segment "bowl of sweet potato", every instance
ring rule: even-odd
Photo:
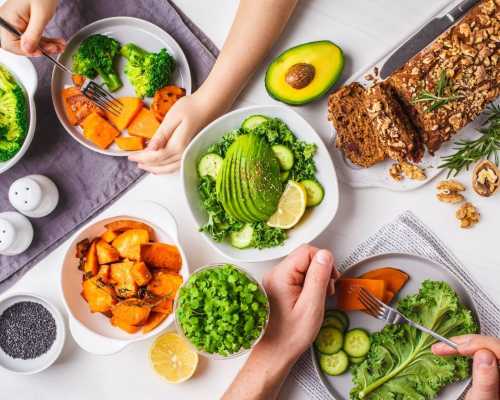
[[[150,337],[163,330],[174,321],[173,304],[178,289],[189,276],[186,259],[177,239],[177,230],[175,221],[168,211],[155,203],[146,203],[136,212],[114,216],[86,226],[76,235],[67,252],[61,272],[61,284],[62,296],[70,317],[70,329],[75,339],[84,349],[97,354],[110,354],[120,350],[130,343]]]

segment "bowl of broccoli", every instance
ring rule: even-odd
[[[0,174],[14,166],[23,156],[32,142],[36,125],[36,111],[34,101],[34,96],[38,81],[36,71],[32,63],[27,58],[14,55],[0,49]]]

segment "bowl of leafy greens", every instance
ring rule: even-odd
[[[275,259],[286,255],[300,244],[314,240],[331,222],[337,210],[339,201],[338,186],[335,170],[327,149],[319,136],[307,122],[291,109],[280,106],[255,106],[236,110],[225,115],[207,126],[193,141],[184,153],[181,171],[184,193],[192,215],[201,233],[217,251],[230,259],[241,262],[257,262]]]
[[[14,55],[0,49],[0,173],[5,172],[16,164],[24,155],[32,142],[36,126],[36,111],[34,99],[38,81],[36,71],[32,63],[25,57]]]

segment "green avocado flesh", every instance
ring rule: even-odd
[[[280,179],[280,170],[279,163],[270,146],[264,139],[254,134],[240,135],[229,148],[217,179],[217,194],[226,212],[235,220],[248,223],[267,221],[276,210],[283,188]]]
[[[342,73],[344,65],[344,58],[342,50],[332,42],[324,40],[302,44],[287,50],[279,55],[269,66],[266,73],[265,82],[266,89],[270,96],[285,103],[293,105],[300,105],[308,103],[324,95],[338,80]]]

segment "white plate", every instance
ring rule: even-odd
[[[386,266],[395,267],[407,273],[410,278],[397,297],[399,299],[408,295],[417,293],[423,281],[427,279],[445,281],[455,290],[464,304],[471,309],[476,320],[478,315],[471,297],[467,291],[454,276],[449,273],[444,267],[422,257],[405,254],[385,254],[366,259],[348,269],[342,276],[355,277],[374,269]],[[310,352],[316,372],[325,388],[337,400],[348,400],[352,385],[350,372],[334,378],[321,373],[314,350],[312,347]],[[384,323],[362,312],[349,312],[350,329],[360,327],[372,332],[379,331],[384,327]],[[446,387],[436,399],[440,400],[450,400],[459,398],[466,388],[471,379],[456,383]],[[335,308],[335,299],[329,301],[328,308]]]
[[[100,20],[88,25],[75,34],[69,41],[63,54],[59,57],[59,61],[69,67],[72,67],[72,56],[77,50],[80,44],[84,39],[93,34],[101,34],[109,36],[119,41],[122,45],[132,42],[150,52],[157,52],[164,48],[173,56],[176,62],[176,68],[171,83],[184,88],[187,94],[191,94],[191,75],[187,60],[182,50],[176,41],[167,33],[156,25],[140,19],[128,17],[113,17]],[[61,99],[61,91],[68,86],[73,86],[71,76],[54,67],[52,78],[51,92],[55,110],[60,121],[69,134],[84,146],[99,153],[112,156],[126,156],[132,153],[121,150],[114,143],[108,150],[103,150],[84,138],[81,128],[73,126],[68,122]],[[127,61],[122,57],[118,57],[117,67],[124,86],[112,94],[116,97],[129,96],[135,96],[135,91],[124,74],[124,67]],[[96,82],[101,82],[99,77]]]
[[[412,180],[407,178],[402,181],[396,181],[390,177],[389,170],[394,161],[388,160],[377,164],[369,168],[362,168],[353,164],[345,158],[343,152],[335,147],[334,143],[336,132],[332,126],[333,136],[332,142],[334,162],[339,172],[339,178],[350,186],[359,188],[366,187],[379,187],[388,189],[392,191],[408,191],[416,189],[428,183],[444,171],[438,167],[442,162],[440,158],[454,153],[454,143],[459,140],[476,138],[480,135],[476,130],[484,120],[484,118],[479,117],[464,128],[447,142],[443,144],[433,157],[426,151],[425,155],[419,165],[425,169],[427,179],[423,181]],[[401,40],[401,42],[370,67],[356,73],[346,82],[346,85],[354,82],[358,82],[365,86],[369,86],[373,83],[366,80],[365,75],[372,74],[375,68],[381,69],[387,59],[403,44],[431,20],[437,16],[444,15],[451,9],[458,4],[461,0],[454,0],[444,7],[437,15],[432,17],[414,32]]]
[[[29,122],[28,132],[21,148],[17,154],[11,159],[5,162],[0,162],[0,174],[13,167],[24,155],[28,149],[33,139],[36,128],[36,109],[34,100],[34,96],[37,89],[38,81],[37,73],[31,61],[26,57],[15,55],[0,48],[0,64],[3,64],[14,76],[23,87],[26,93],[28,102]]]
[[[318,170],[317,177],[325,190],[325,196],[321,204],[309,211],[305,218],[299,224],[288,232],[289,236],[284,245],[268,249],[248,249],[240,250],[233,247],[227,242],[217,243],[204,233],[200,233],[219,253],[236,262],[261,262],[276,259],[287,255],[294,249],[304,242],[310,242],[323,232],[333,219],[339,206],[339,189],[335,169],[328,151],[320,137],[308,123],[298,114],[289,107],[279,106],[252,106],[233,111],[221,117],[209,125],[198,134],[185,151],[182,161],[181,174],[183,181],[183,191],[193,217],[198,227],[204,225],[207,220],[207,214],[201,206],[198,190],[199,177],[197,171],[197,164],[201,156],[209,146],[219,140],[222,136],[235,128],[239,128],[246,117],[256,114],[279,118],[285,122],[298,139],[317,145],[317,152],[314,159]]]

